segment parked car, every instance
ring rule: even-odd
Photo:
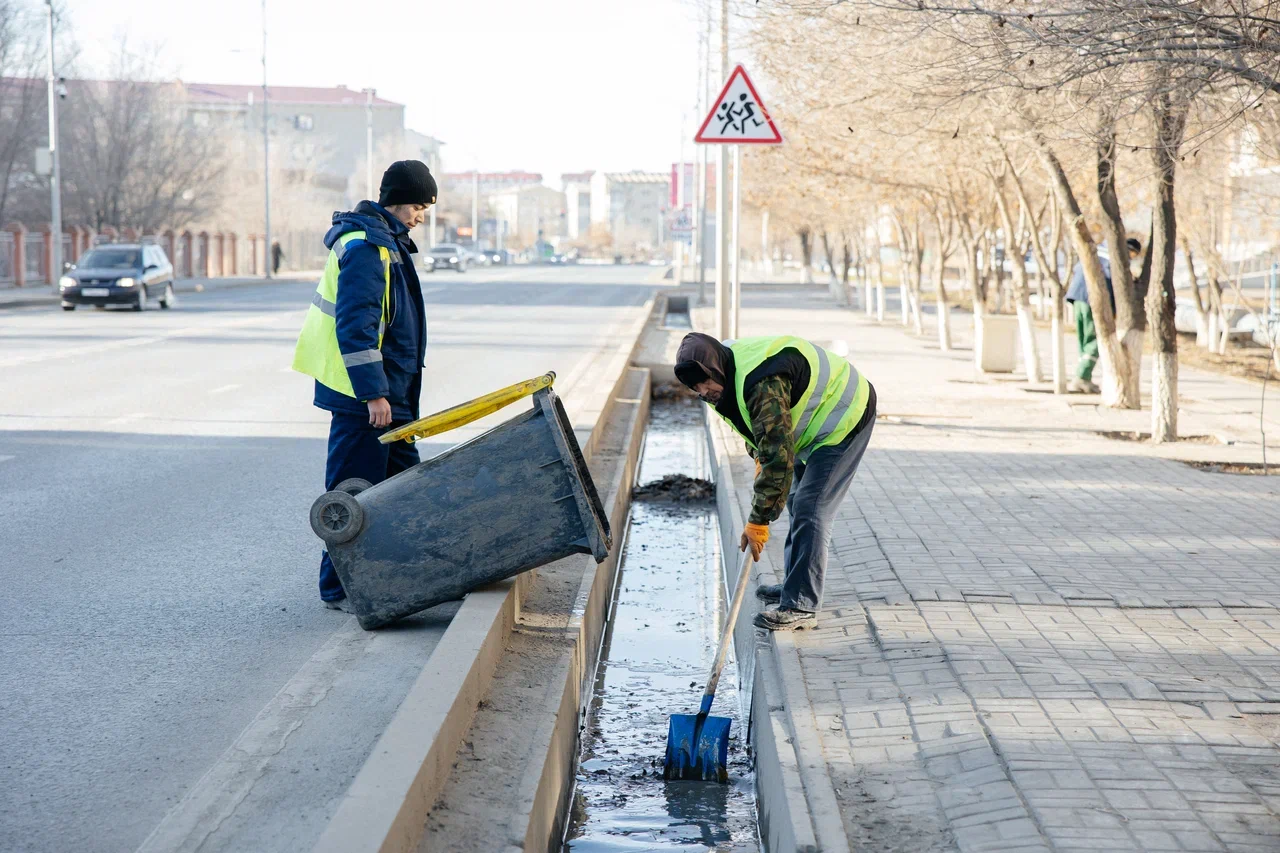
[[[511,253],[503,249],[488,249],[483,253],[488,259],[489,265],[507,265],[511,263]]]
[[[460,244],[438,244],[430,249],[427,255],[431,263],[429,271],[433,272],[441,269],[452,270],[462,273],[467,270],[469,254]]]
[[[111,305],[126,305],[137,311],[146,310],[150,299],[157,299],[161,308],[168,309],[175,305],[173,267],[159,244],[106,244],[91,249],[60,278],[61,309],[71,311],[81,304],[102,308]]]

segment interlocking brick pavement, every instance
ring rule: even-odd
[[[807,695],[787,699],[811,703],[848,837],[856,849],[919,851],[1279,851],[1280,836],[1280,479],[1205,473],[1172,460],[1180,456],[1240,453],[1240,448],[1150,447],[1101,439],[1095,429],[1142,429],[1148,413],[1115,413],[1021,392],[1014,383],[974,377],[969,353],[942,353],[891,325],[879,326],[799,289],[747,290],[742,318],[743,334],[789,333],[848,344],[851,359],[876,385],[882,419],[832,535],[832,553],[820,629],[797,636]],[[1184,430],[1215,430],[1214,409],[1203,407],[1184,419]],[[780,566],[785,516],[768,547]]]

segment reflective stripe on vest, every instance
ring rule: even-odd
[[[341,236],[331,248],[322,277],[312,298],[295,350],[292,368],[312,377],[324,385],[349,397],[355,396],[347,368],[382,361],[381,347],[387,323],[390,305],[391,253],[386,247],[378,247],[384,270],[384,288],[376,349],[344,354],[339,349],[336,332],[336,308],[340,262],[352,241],[366,239],[365,231],[355,231]]]
[[[790,336],[747,338],[726,343],[734,353],[735,367],[734,381],[740,414],[750,433],[751,421],[744,393],[747,376],[769,358],[788,348],[795,349],[805,357],[810,367],[809,386],[791,409],[796,456],[803,463],[816,448],[837,444],[844,440],[865,413],[869,392],[868,382],[847,360],[804,339]],[[754,448],[754,437],[749,434],[742,437]]]

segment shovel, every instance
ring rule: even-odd
[[[732,602],[727,617],[718,651],[709,675],[699,711],[696,715],[674,714],[669,719],[669,729],[663,776],[665,780],[684,780],[728,782],[727,753],[731,719],[724,717],[709,716],[711,707],[749,579],[747,570],[751,560],[751,553],[749,549],[744,553]]]

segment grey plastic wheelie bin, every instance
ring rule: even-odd
[[[349,480],[319,497],[312,506],[311,527],[324,541],[360,626],[371,630],[489,584],[575,553],[591,554],[598,563],[608,555],[613,540],[605,512],[560,399],[549,386],[533,394],[533,408],[466,442],[372,487],[363,480]]]

